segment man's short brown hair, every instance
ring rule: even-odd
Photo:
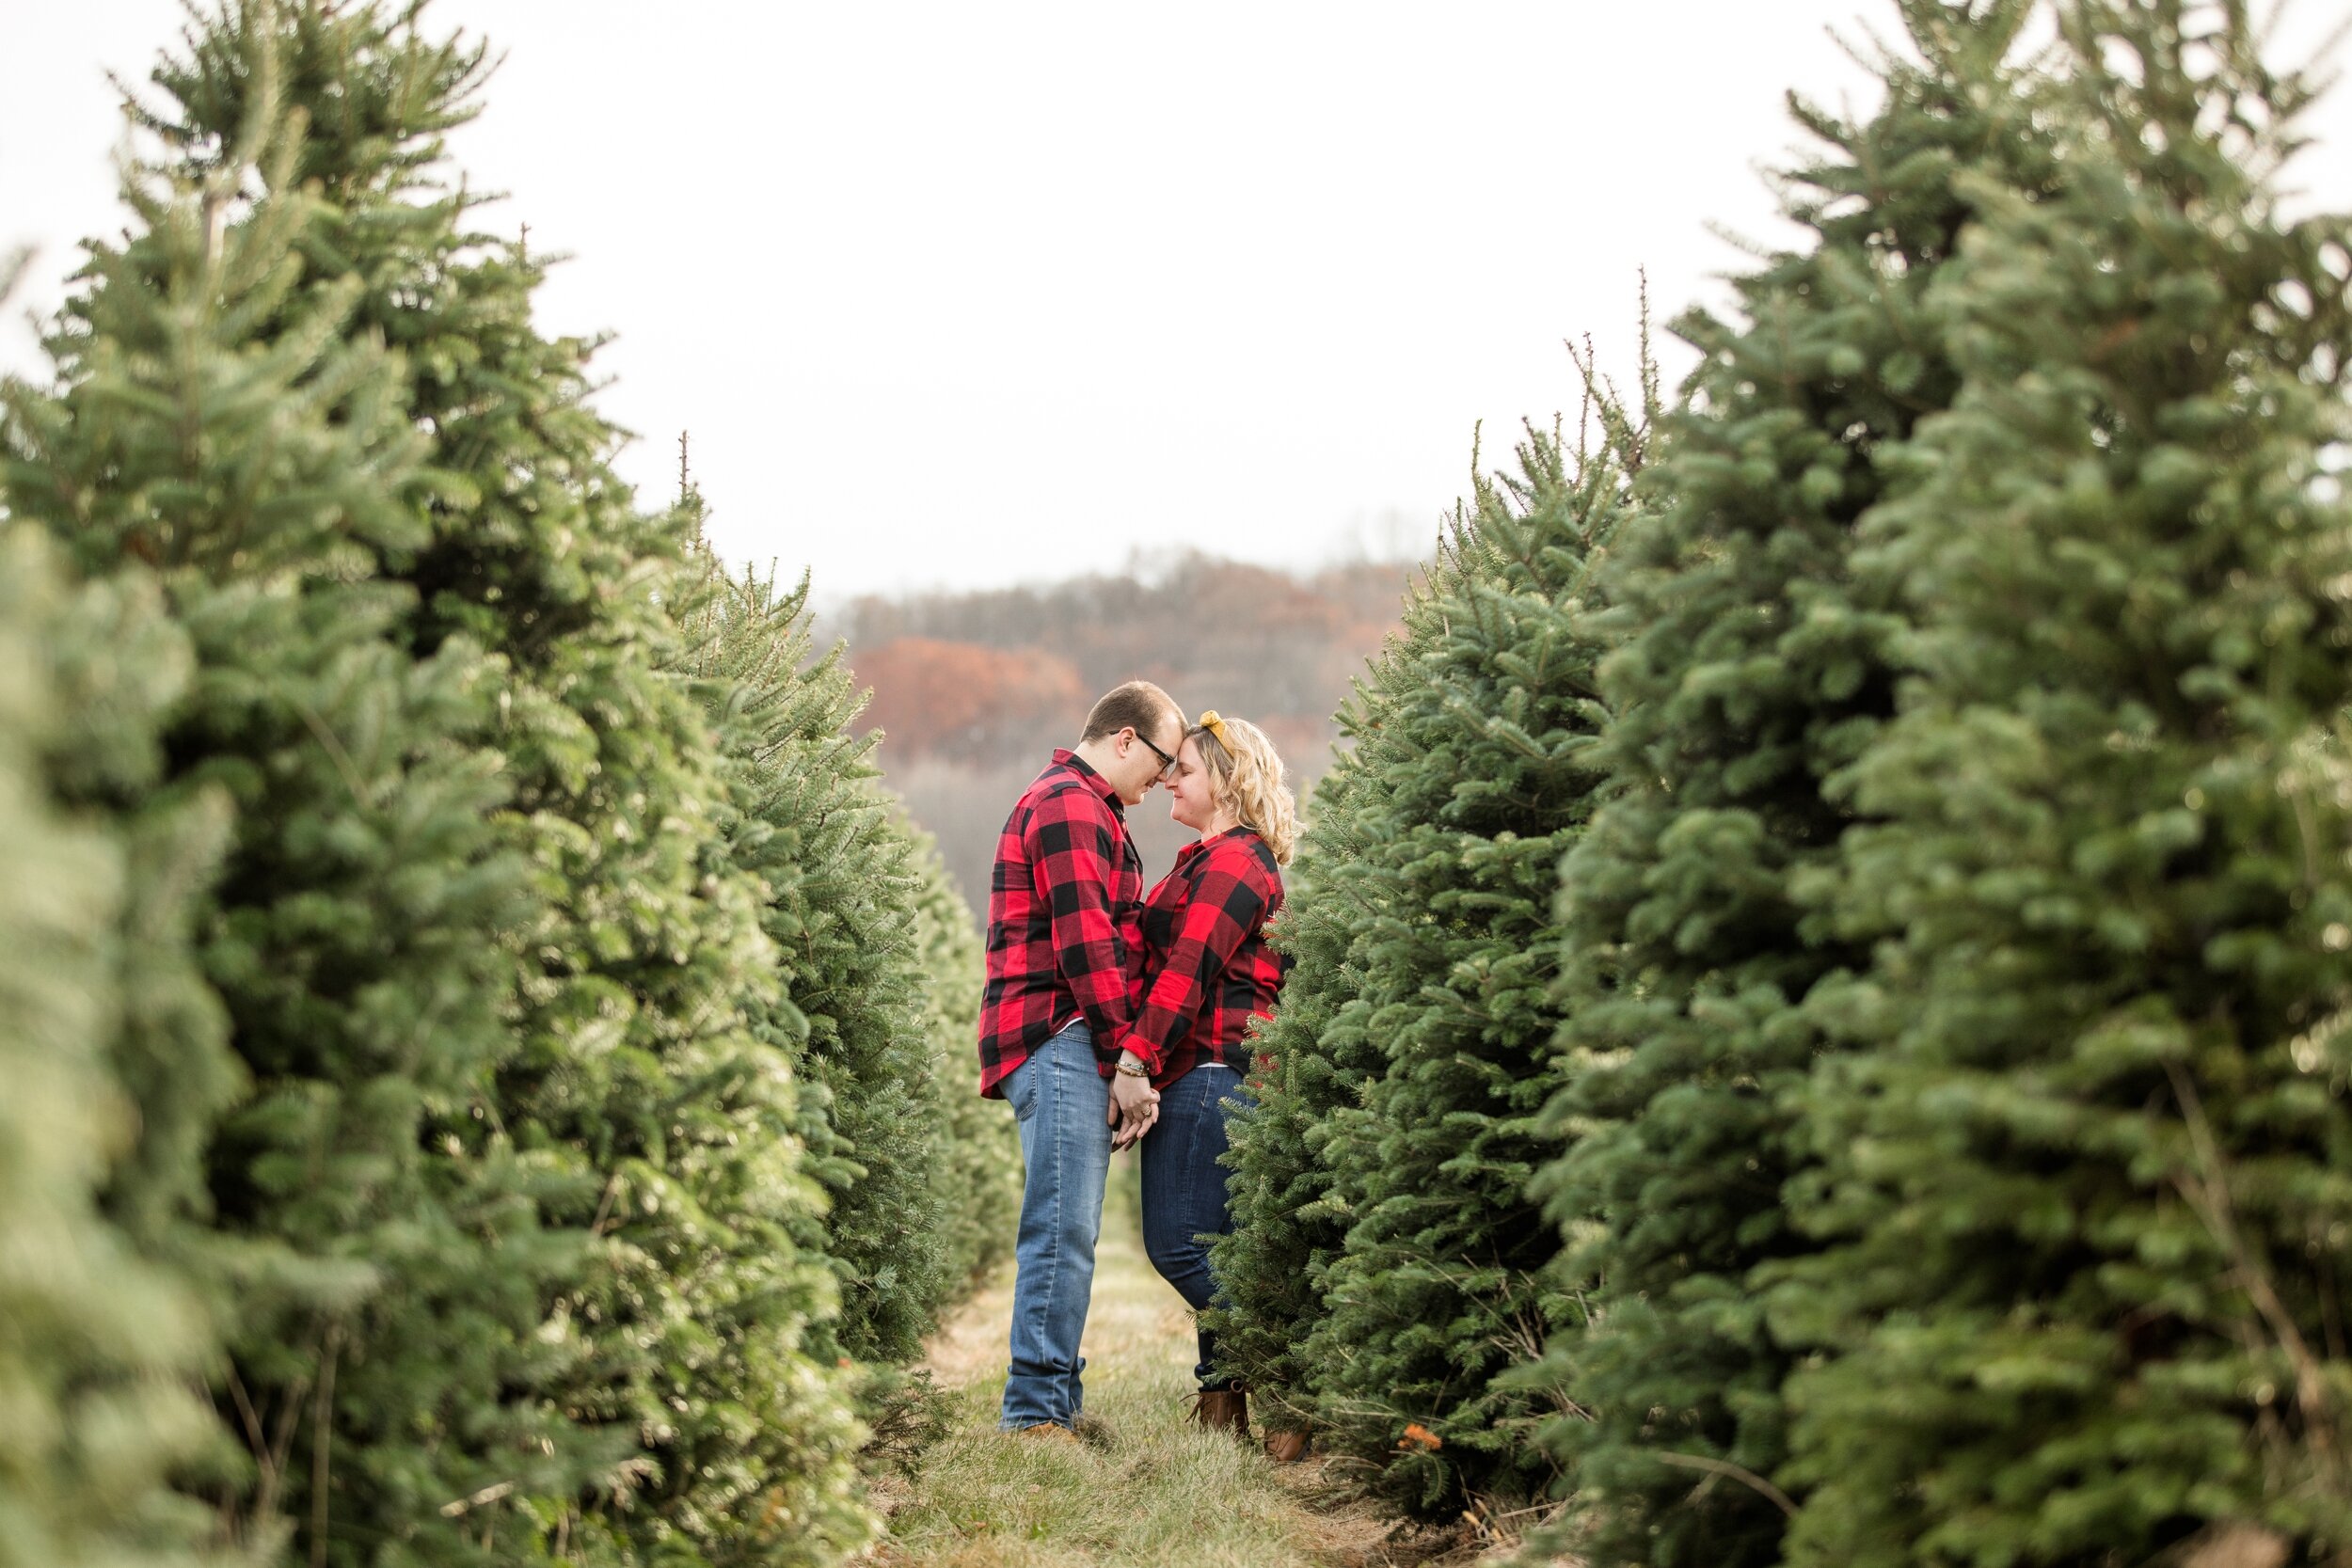
[[[1163,689],[1149,681],[1136,680],[1122,684],[1099,699],[1088,719],[1080,743],[1107,738],[1131,726],[1141,736],[1151,739],[1165,719],[1172,716],[1180,730],[1186,723],[1184,712]]]

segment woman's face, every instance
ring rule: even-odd
[[[1198,832],[1205,833],[1216,811],[1209,773],[1203,764],[1196,738],[1187,735],[1179,752],[1174,775],[1166,785],[1171,797],[1170,817],[1178,823]]]

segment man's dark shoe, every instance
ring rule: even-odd
[[[1070,1430],[1082,1441],[1096,1449],[1107,1450],[1115,1440],[1112,1425],[1100,1417],[1089,1413],[1081,1412],[1073,1417]]]

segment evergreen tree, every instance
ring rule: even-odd
[[[0,525],[0,1386],[10,1418],[0,1432],[0,1563],[9,1568],[164,1568],[211,1560],[197,1549],[211,1524],[201,1507],[170,1490],[167,1477],[211,1461],[226,1438],[193,1385],[217,1349],[192,1282],[106,1214],[101,1201],[135,1129],[113,1050],[127,1007],[125,955],[137,952],[150,997],[167,986],[196,993],[185,952],[144,951],[129,926],[182,936],[185,892],[130,864],[133,844],[178,874],[203,867],[219,821],[214,802],[193,802],[161,824],[62,809],[52,777],[108,772],[139,783],[157,767],[157,711],[184,686],[187,647],[163,615],[153,586],[132,578],[69,590],[53,548],[35,528]],[[214,1111],[202,1072],[191,1072],[189,1114]],[[215,1085],[226,1077],[217,1026],[205,1038]]]
[[[1516,1362],[1532,1359],[1572,1310],[1544,1278],[1560,1242],[1526,1192],[1533,1169],[1554,1150],[1535,1121],[1560,1080],[1552,1065],[1559,936],[1554,912],[1560,858],[1586,818],[1595,776],[1584,761],[1604,716],[1594,687],[1591,581],[1626,499],[1627,454],[1638,451],[1638,434],[1612,417],[1619,439],[1593,455],[1565,452],[1554,436],[1530,429],[1515,477],[1481,479],[1432,583],[1430,610],[1440,625],[1383,726],[1385,764],[1348,802],[1356,852],[1326,871],[1326,890],[1352,905],[1355,993],[1347,1005],[1380,1054],[1358,1102],[1333,1107],[1319,1161],[1330,1173],[1329,1201],[1353,1222],[1319,1282],[1324,1314],[1307,1329],[1302,1352],[1319,1423],[1335,1448],[1384,1467],[1377,1488],[1400,1507],[1450,1519],[1476,1496],[1522,1501],[1552,1480],[1549,1458],[1531,1442],[1529,1396],[1495,1380]]]
[[[950,1300],[961,1296],[1014,1250],[1024,1178],[1017,1124],[1001,1104],[981,1098],[976,1041],[983,980],[983,948],[968,904],[952,881],[930,836],[905,823],[915,841],[915,865],[921,879],[915,911],[920,971],[929,984],[925,1028],[930,1051],[931,1116],[942,1129],[941,1147],[930,1161],[942,1251],[942,1274]]]
[[[2039,203],[1988,182],[1971,185],[1977,222],[1935,286],[1962,389],[1895,469],[1896,495],[1866,522],[1857,573],[1891,581],[1917,609],[1899,714],[1836,784],[1876,825],[1851,832],[1824,895],[1847,941],[1878,943],[1872,966],[1815,992],[1811,1010],[1849,1053],[1824,1060],[1804,1101],[1827,1166],[1791,1193],[1799,1216],[1835,1244],[1785,1273],[1775,1320],[1826,1358],[1792,1380],[1792,1564],[2097,1564],[2153,1561],[2202,1528],[2265,1528],[2262,1560],[2331,1561],[2352,1546],[2352,1364],[2344,1347],[2340,1259],[2352,1212],[2352,769],[2345,716],[2352,711],[2352,521],[2334,474],[2345,438],[2352,227],[2342,216],[2284,221],[2275,194],[2310,81],[2265,69],[2242,8],[2185,0],[2072,0],[2060,9],[2064,190]]]
[[[754,572],[731,581],[716,569],[687,626],[694,648],[688,665],[723,694],[739,809],[760,841],[764,925],[779,954],[785,998],[779,1029],[803,1073],[805,1108],[800,1129],[828,1203],[824,1225],[807,1238],[838,1275],[842,1310],[833,1333],[842,1354],[874,1364],[912,1359],[948,1289],[932,1174],[948,1138],[935,1098],[916,907],[922,885],[911,841],[879,788],[871,754],[877,736],[850,730],[864,703],[837,646],[818,657],[806,609],[806,581],[786,594]],[[699,526],[700,501],[690,495],[687,508]]]
[[[473,954],[496,971],[509,1046],[470,1103],[452,1106],[433,1135],[452,1155],[513,1168],[531,1183],[515,1223],[588,1252],[498,1272],[502,1312],[482,1325],[485,1346],[509,1344],[505,1313],[531,1320],[521,1377],[478,1380],[487,1409],[432,1450],[445,1464],[481,1449],[504,1454],[501,1477],[426,1510],[493,1550],[686,1561],[819,1561],[870,1528],[837,1464],[839,1422],[799,1340],[814,1300],[791,1230],[806,1214],[806,1185],[795,1179],[790,1066],[746,1021],[772,1004],[774,952],[758,928],[758,884],[716,856],[728,793],[710,732],[691,692],[661,668],[676,645],[665,601],[686,591],[689,532],[681,516],[642,514],[605,464],[615,436],[586,404],[588,345],[539,337],[529,309],[543,267],[518,245],[469,231],[472,197],[441,185],[441,135],[470,115],[485,67],[480,44],[424,36],[414,7],[230,7],[202,20],[153,76],[162,95],[144,119],[185,177],[202,176],[257,101],[256,38],[272,41],[286,98],[309,127],[285,168],[266,171],[271,200],[311,190],[320,201],[295,237],[305,271],[261,326],[282,345],[326,297],[350,294],[348,337],[379,338],[400,351],[392,407],[424,439],[425,481],[406,497],[402,532],[364,537],[353,564],[399,593],[395,635],[428,661],[478,643],[501,661],[494,697],[465,734],[498,752],[509,809],[477,816],[529,869],[528,897],[516,914],[477,924]],[[516,1458],[494,1431],[549,1396],[568,1424]],[[593,1470],[586,1442],[606,1432],[624,1441]],[[366,1424],[379,1410],[339,1395],[338,1413]],[[354,1544],[354,1554],[403,1550],[381,1534]]]
[[[867,1528],[858,1509],[852,1456],[865,1434],[850,1415],[863,1381],[845,1370],[840,1341],[840,1282],[829,1265],[826,1222],[831,1199],[809,1150],[833,1148],[829,1095],[805,1078],[811,1022],[798,1004],[787,954],[804,904],[802,825],[778,803],[824,777],[833,759],[813,743],[821,736],[854,760],[840,728],[839,678],[829,664],[808,670],[803,593],[778,599],[759,578],[732,581],[714,556],[698,551],[675,604],[679,636],[674,667],[701,699],[714,725],[727,789],[705,853],[707,875],[755,878],[762,916],[783,963],[776,985],[759,987],[741,997],[747,1026],[793,1082],[788,1128],[771,1129],[777,1156],[770,1179],[787,1184],[793,1196],[780,1232],[771,1237],[778,1263],[762,1296],[744,1297],[739,1333],[723,1336],[743,1359],[732,1374],[741,1387],[771,1389],[771,1402],[756,1418],[771,1433],[789,1433],[796,1448],[792,1465],[776,1466],[772,1487],[799,1486],[798,1497],[771,1494],[785,1516],[828,1522],[823,1537],[846,1544]],[[758,1361],[761,1347],[777,1345],[810,1364],[811,1373],[794,1377],[783,1360]],[[690,489],[680,499],[681,514],[697,538],[704,519],[700,497]],[[794,1292],[787,1335],[781,1336],[775,1294],[784,1288]]]
[[[188,1107],[215,1108],[234,1081],[217,1067],[208,1011],[184,993],[135,1000],[117,1057],[140,1110],[141,1141],[109,1197],[131,1232],[199,1274],[230,1336],[219,1398],[246,1464],[217,1499],[228,1536],[265,1551],[293,1528],[319,1561],[423,1555],[451,1563],[485,1560],[508,1535],[447,1512],[485,1489],[564,1497],[595,1476],[581,1453],[628,1448],[629,1433],[583,1443],[561,1410],[528,1391],[570,1353],[543,1324],[535,1297],[549,1252],[514,1160],[447,1146],[433,1126],[463,1121],[507,1045],[499,1011],[507,974],[486,937],[516,918],[524,879],[485,821],[505,798],[498,757],[474,738],[490,724],[496,666],[465,638],[419,658],[400,633],[414,594],[369,574],[374,554],[421,540],[411,496],[419,444],[398,404],[396,365],[349,325],[349,287],[303,292],[293,245],[315,212],[288,183],[301,128],[279,111],[270,40],[251,33],[236,40],[255,91],[199,174],[136,173],[125,188],[135,221],[124,246],[93,246],[87,285],[54,341],[58,394],[18,398],[11,503],[54,530],[90,572],[151,561],[193,652],[193,680],[162,719],[162,768],[136,786],[162,805],[216,791],[235,816],[221,875],[192,910],[194,952],[227,1017],[245,1091],[215,1126]],[[81,784],[91,795],[119,785],[101,772]]]
[[[1816,981],[1867,956],[1811,897],[1854,816],[1825,784],[1862,752],[1892,708],[1899,617],[1850,572],[1855,523],[1883,494],[1884,467],[1923,417],[1949,404],[1956,378],[1943,350],[1931,284],[1989,187],[2038,194],[2056,179],[2047,132],[2033,119],[2032,79],[2006,62],[2029,7],[2025,0],[1901,0],[1915,60],[1884,59],[1885,102],[1858,125],[1795,104],[1824,151],[1788,178],[1784,211],[1816,241],[1737,281],[1741,320],[1688,314],[1676,328],[1701,352],[1685,407],[1663,422],[1645,508],[1622,533],[1601,588],[1624,643],[1604,662],[1601,688],[1613,718],[1597,752],[1610,796],[1565,863],[1564,1043],[1571,1077],[1550,1124],[1575,1139],[1538,1186],[1574,1243],[1562,1283],[1591,1304],[1595,1321],[1555,1343],[1553,1383],[1582,1413],[1553,1421],[1543,1439],[1573,1476],[1594,1560],[1711,1568],[1774,1561],[1786,1519],[1770,1480],[1788,1451],[1781,1386],[1793,1353],[1771,1334],[1750,1271],[1808,1246],[1781,1210],[1782,1185],[1814,1156],[1788,1101],[1826,1042],[1801,1005]]]
[[[1321,1280],[1343,1243],[1351,1220],[1323,1158],[1334,1112],[1359,1100],[1382,1058],[1366,1028],[1358,930],[1380,911],[1375,895],[1342,884],[1339,873],[1361,857],[1365,842],[1356,823],[1357,801],[1405,750],[1390,731],[1392,718],[1413,694],[1420,659],[1443,633],[1433,578],[1449,567],[1441,561],[1408,589],[1401,623],[1335,717],[1343,746],[1316,786],[1271,940],[1290,962],[1277,1008],[1260,1029],[1260,1066],[1248,1081],[1253,1102],[1230,1120],[1227,1164],[1232,1230],[1212,1245],[1212,1265],[1225,1302],[1208,1313],[1227,1370],[1248,1383],[1259,1420],[1272,1432],[1304,1433],[1312,1426],[1313,1394],[1303,1352],[1306,1334],[1326,1313]]]

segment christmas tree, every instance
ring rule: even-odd
[[[912,1358],[950,1288],[933,1176],[952,1139],[933,1090],[932,978],[925,974],[919,904],[925,889],[914,842],[879,788],[871,753],[877,737],[850,729],[864,702],[836,647],[818,655],[806,608],[807,583],[780,593],[771,578],[749,572],[731,579],[715,565],[686,622],[693,648],[685,664],[720,699],[739,812],[757,843],[757,868],[766,887],[762,921],[779,954],[785,1001],[775,1025],[804,1079],[802,1133],[826,1200],[823,1227],[807,1237],[836,1273],[843,1310],[832,1335],[845,1354],[882,1364]],[[699,527],[701,499],[690,493],[686,501]]]
[[[917,952],[930,994],[925,1024],[930,1051],[930,1103],[925,1113],[943,1125],[942,1144],[930,1160],[945,1281],[951,1295],[959,1295],[1013,1252],[1024,1179],[1017,1124],[1001,1105],[979,1096],[979,1062],[975,1048],[983,975],[980,934],[974,927],[969,905],[949,878],[932,839],[909,824],[915,840],[915,866],[921,880],[916,906]]]
[[[1554,1066],[1558,863],[1588,815],[1596,775],[1585,760],[1604,717],[1594,681],[1593,578],[1623,508],[1641,434],[1613,411],[1607,422],[1616,437],[1590,455],[1564,450],[1555,435],[1531,429],[1513,476],[1481,479],[1431,586],[1428,610],[1440,625],[1383,724],[1384,767],[1347,803],[1355,852],[1326,872],[1326,888],[1353,906],[1354,1011],[1380,1058],[1357,1101],[1333,1107],[1320,1153],[1333,1203],[1353,1222],[1318,1282],[1324,1313],[1307,1328],[1302,1355],[1327,1446],[1385,1467],[1378,1490],[1401,1507],[1451,1519],[1473,1497],[1523,1501],[1553,1480],[1548,1458],[1531,1441],[1528,1395],[1496,1380],[1516,1362],[1532,1358],[1573,1310],[1544,1277],[1559,1243],[1526,1191],[1533,1169],[1556,1150],[1535,1123],[1560,1081]]]
[[[193,653],[189,689],[163,715],[160,798],[218,792],[233,810],[232,843],[192,918],[198,961],[226,1013],[246,1090],[208,1132],[169,1107],[214,1073],[191,1007],[135,1009],[120,1051],[122,1076],[151,1117],[122,1202],[151,1195],[128,1223],[167,1247],[181,1231],[230,1338],[219,1398],[248,1465],[217,1498],[229,1537],[264,1550],[293,1523],[319,1553],[360,1540],[440,1540],[452,1561],[485,1532],[448,1522],[443,1505],[488,1486],[580,1485],[564,1416],[545,1401],[500,1399],[564,1348],[531,1336],[540,1236],[511,1162],[437,1151],[429,1125],[462,1117],[509,1038],[498,1013],[507,973],[485,940],[521,908],[523,870],[485,820],[506,799],[497,758],[472,738],[491,722],[493,663],[462,638],[419,658],[400,631],[414,594],[369,574],[373,555],[421,538],[410,502],[420,446],[398,404],[396,366],[369,340],[349,336],[350,287],[298,293],[294,242],[312,214],[307,197],[253,199],[255,183],[285,184],[300,137],[275,93],[277,57],[262,40],[246,40],[254,96],[204,172],[136,171],[126,189],[135,221],[123,246],[93,246],[87,285],[54,339],[58,395],[20,400],[11,502],[53,529],[88,572],[150,561]],[[181,1186],[200,1148],[201,1188]]]
[[[1851,832],[1821,891],[1846,942],[1873,943],[1875,961],[1815,990],[1810,1009],[1844,1053],[1824,1060],[1804,1100],[1825,1164],[1790,1191],[1797,1216],[1832,1244],[1776,1274],[1773,1322],[1818,1358],[1791,1381],[1792,1564],[2139,1563],[2232,1535],[2244,1561],[2331,1560],[2352,1544],[2340,1267],[2352,1195],[2346,999],[2352,997],[2352,761],[2349,757],[2352,526],[2341,491],[2352,229],[2341,215],[2288,221],[2277,195],[2311,79],[2266,69],[2242,8],[2181,0],[2074,0],[2059,11],[2063,187],[2040,198],[1974,181],[1975,223],[1935,283],[1959,393],[1891,470],[1892,494],[1865,523],[1856,574],[1891,584],[1915,609],[1899,710],[1836,785],[1874,825]]]
[[[1750,1271],[1809,1245],[1782,1211],[1781,1187],[1814,1156],[1790,1102],[1827,1040],[1802,1005],[1815,982],[1868,956],[1812,897],[1855,813],[1828,783],[1861,754],[1893,708],[1900,614],[1851,572],[1855,525],[1884,492],[1884,470],[1924,418],[1950,404],[1956,378],[1944,348],[1934,282],[1990,187],[2036,194],[2054,184],[2056,161],[2021,70],[2006,63],[2029,8],[2020,0],[1902,0],[1914,57],[1883,59],[1884,103],[1859,123],[1794,105],[1823,150],[1786,178],[1785,213],[1815,239],[1737,280],[1740,316],[1686,315],[1676,327],[1702,355],[1645,479],[1646,505],[1620,534],[1602,588],[1620,645],[1603,664],[1601,689],[1613,717],[1594,759],[1610,772],[1609,798],[1565,863],[1564,1048],[1571,1079],[1551,1123],[1571,1143],[1539,1185],[1573,1244],[1561,1282],[1590,1304],[1594,1322],[1554,1342],[1554,1387],[1580,1409],[1549,1425],[1544,1440],[1574,1478],[1585,1552],[1597,1562],[1730,1565],[1776,1561],[1787,1505],[1771,1480],[1788,1451],[1781,1386],[1796,1354],[1772,1333]]]
[[[872,736],[850,731],[863,702],[836,646],[813,658],[804,585],[781,594],[764,578],[739,580],[726,637],[762,666],[755,699],[789,690],[789,704],[764,713],[756,738],[756,814],[792,857],[796,876],[772,890],[764,918],[780,952],[787,996],[806,1025],[806,1077],[825,1113],[826,1138],[812,1167],[831,1197],[824,1249],[842,1278],[841,1345],[859,1360],[892,1363],[914,1357],[947,1289],[930,1169],[946,1132],[924,1108],[932,1067],[915,907],[920,888],[912,845],[877,785]]]
[[[217,1560],[199,1550],[211,1521],[199,1504],[170,1490],[169,1478],[217,1462],[227,1438],[193,1384],[218,1349],[198,1291],[167,1252],[148,1247],[103,1206],[136,1129],[114,1053],[135,983],[151,1000],[172,989],[199,999],[201,1057],[193,1063],[183,1117],[207,1118],[230,1075],[216,1013],[202,1006],[183,942],[187,882],[199,885],[220,826],[215,801],[144,816],[66,808],[53,781],[143,784],[157,768],[158,711],[185,688],[189,652],[141,574],[71,589],[51,543],[32,526],[0,524],[0,1224],[9,1240],[0,1255],[0,1377],[13,1417],[0,1434],[0,1563],[11,1568],[77,1568],[103,1563],[166,1568]],[[135,983],[122,971],[135,955],[144,973]]]
[[[434,1101],[429,1148],[512,1177],[514,1200],[474,1221],[504,1248],[498,1265],[445,1284],[496,1296],[464,1322],[477,1338],[442,1371],[376,1359],[364,1395],[345,1377],[333,1405],[337,1506],[363,1471],[382,1488],[334,1548],[360,1561],[437,1528],[488,1554],[662,1555],[666,1560],[818,1561],[869,1528],[840,1471],[838,1413],[828,1416],[798,1338],[817,1303],[804,1258],[787,1242],[808,1209],[790,1134],[798,1114],[787,1059],[749,1026],[775,987],[773,950],[758,928],[759,886],[716,848],[729,796],[712,735],[691,691],[663,669],[677,641],[665,606],[690,580],[684,519],[642,513],[605,465],[614,435],[585,403],[587,344],[541,338],[529,318],[541,264],[518,245],[469,231],[473,198],[441,185],[440,135],[470,114],[485,63],[479,44],[423,36],[413,8],[233,7],[203,19],[153,76],[161,94],[142,117],[183,181],[209,177],[227,140],[260,111],[265,55],[303,131],[284,165],[263,169],[264,212],[314,197],[292,238],[302,264],[279,298],[245,318],[280,354],[327,300],[341,302],[340,338],[395,349],[386,406],[423,445],[394,527],[342,541],[340,570],[382,594],[391,641],[429,669],[477,647],[494,662],[458,734],[494,757],[501,809],[470,813],[525,874],[509,907],[473,918],[467,953],[491,984],[502,1047],[463,1096]],[[471,1470],[480,1481],[451,1492],[444,1476]],[[449,1399],[410,1415],[437,1386]]]
[[[1403,749],[1391,743],[1390,720],[1414,690],[1419,658],[1443,634],[1432,580],[1443,562],[1408,590],[1401,628],[1375,658],[1336,718],[1345,745],[1315,788],[1295,860],[1286,874],[1286,902],[1269,935],[1289,964],[1277,1009],[1260,1028],[1260,1067],[1248,1081],[1253,1103],[1232,1118],[1227,1161],[1232,1230],[1212,1245],[1212,1264],[1224,1302],[1207,1314],[1228,1371],[1248,1383],[1257,1418],[1271,1431],[1304,1433],[1313,1425],[1313,1390],[1302,1353],[1306,1335],[1326,1312],[1320,1283],[1352,1222],[1323,1157],[1334,1112],[1359,1100],[1382,1057],[1365,1029],[1358,932],[1380,909],[1339,879],[1363,849],[1355,823],[1355,803]]]

